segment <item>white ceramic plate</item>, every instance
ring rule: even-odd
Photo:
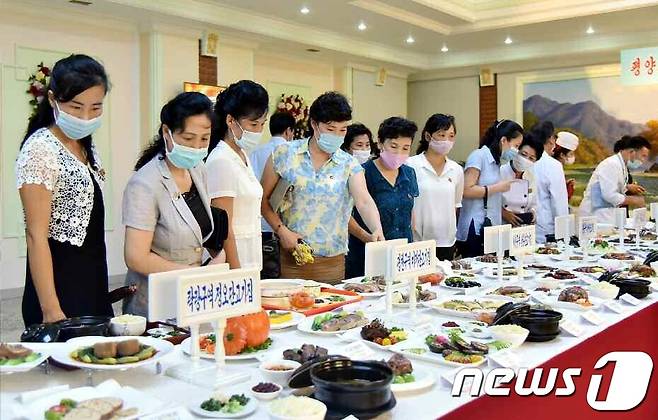
[[[441,354],[431,352],[426,344],[415,341],[410,343],[407,345],[397,345],[390,351],[404,355],[409,358],[413,358],[432,363],[437,363],[453,367],[476,367],[481,365],[487,361],[486,355],[483,356],[483,359],[475,363],[466,364],[447,361],[445,359]],[[424,348],[428,351],[422,354],[418,354],[406,351],[404,350],[411,348]]]
[[[24,347],[32,349],[35,353],[39,353],[40,355],[38,358],[30,362],[27,362],[16,365],[4,365],[0,366],[0,373],[12,373],[25,372],[30,370],[38,366],[42,363],[49,357],[49,353],[43,350],[44,349],[38,350],[35,348],[31,347],[29,343],[8,343],[11,344],[19,344],[24,346]]]
[[[475,287],[459,287],[449,286],[444,283],[446,281],[439,283],[439,287],[450,290],[457,291],[463,291],[466,293],[471,294],[478,293],[478,292],[482,287],[483,286]],[[481,284],[481,281],[479,281],[475,278],[466,278],[466,280],[472,281],[476,281]]]
[[[440,305],[448,301],[454,300],[471,301],[490,301],[498,303],[502,306],[505,302],[499,299],[490,299],[485,297],[461,296],[457,298],[453,296],[424,303],[424,306],[434,309],[438,312],[446,315],[464,318],[476,319],[481,313],[495,313],[497,309],[490,309],[471,311],[461,311],[445,308]]]
[[[572,302],[566,302],[558,300],[559,295],[548,295],[544,294],[542,295],[536,295],[537,299],[538,299],[543,303],[552,307],[557,308],[561,308],[574,310],[579,311],[587,311],[593,309],[597,309],[602,304],[603,300],[589,295],[589,301],[593,304],[590,306],[585,306]]]
[[[415,381],[410,383],[398,384],[391,383],[390,387],[392,392],[397,395],[403,393],[419,391],[423,390],[428,389],[435,383],[435,377],[431,370],[424,369],[420,370],[415,370],[411,373],[415,376]]]
[[[361,296],[365,298],[373,298],[380,297],[385,295],[385,291],[374,292],[362,293],[354,291],[354,293],[356,293]],[[348,284],[360,284],[360,282],[350,282],[344,281],[344,284],[341,284],[333,286],[334,288],[342,290],[345,290],[345,285]]]
[[[234,360],[239,360],[260,359],[268,354],[272,351],[274,344],[275,339],[272,337],[268,337],[273,341],[269,348],[267,349],[251,353],[232,355],[231,356],[227,355],[225,356],[225,360],[229,361]],[[181,344],[181,348],[186,355],[191,355],[191,337],[187,337]],[[215,360],[215,355],[206,352],[200,349],[199,356],[200,358],[209,359]],[[207,335],[209,334],[203,334],[200,336]]]
[[[488,268],[483,271],[486,278],[493,279],[498,279],[497,268]],[[523,271],[523,278],[526,279],[534,277],[536,275],[536,271],[525,269]],[[512,275],[503,275],[502,278],[506,280],[514,278],[518,278],[517,273]],[[502,273],[505,274],[505,268]],[[518,270],[515,267],[514,270]]]
[[[514,298],[509,296],[496,294],[491,294],[500,287],[494,287],[486,290],[482,293],[487,298],[504,300],[504,301],[517,303],[522,302],[526,302],[530,299],[531,291],[524,287],[519,285],[509,285],[512,286],[518,286],[522,287],[528,296],[524,298]]]
[[[292,320],[282,323],[278,324],[274,324],[270,322],[270,330],[278,330],[288,328],[297,325],[301,322],[306,318],[303,314],[296,312],[292,311]],[[276,311],[279,312],[286,312],[284,311]]]
[[[122,410],[137,409],[137,414],[128,417],[122,418],[128,420],[151,414],[165,407],[165,403],[144,392],[128,386],[122,387],[114,380],[108,380],[95,387],[80,387],[54,393],[37,399],[26,404],[24,413],[26,417],[31,419],[44,418],[44,413],[51,407],[59,404],[62,399],[71,399],[78,402],[90,399],[97,398],[113,397],[123,399],[123,406]]]
[[[209,398],[204,399],[197,402],[188,406],[188,407],[193,413],[202,417],[211,418],[239,418],[247,416],[253,413],[257,409],[258,405],[256,398],[252,396],[244,407],[240,412],[234,413],[225,413],[218,411],[216,412],[212,411],[208,411],[201,408],[201,403]]]
[[[53,352],[51,356],[56,361],[66,365],[84,369],[105,370],[122,370],[145,366],[155,363],[173,350],[174,346],[171,342],[150,337],[111,337],[89,336],[87,337],[77,337],[67,341],[67,345],[60,348]],[[148,359],[134,363],[110,365],[86,363],[74,359],[69,355],[73,351],[83,347],[93,346],[97,342],[116,342],[129,340],[130,339],[136,339],[140,341],[140,344],[154,347],[157,353],[152,357]]]
[[[410,341],[418,341],[417,336],[408,328],[403,328],[407,333],[407,339],[403,341],[397,343],[393,345],[385,346],[380,345],[376,343],[363,339],[360,334],[361,328],[357,328],[348,331],[341,336],[344,341],[355,341],[359,340],[372,347],[381,350],[390,351],[394,351],[394,348]],[[389,329],[390,325],[386,324]],[[404,327],[398,326],[400,328]]]
[[[330,336],[335,335],[339,335],[355,329],[360,331],[361,327],[356,327],[349,330],[329,331],[313,330],[312,327],[313,322],[316,316],[323,316],[321,315],[312,316],[308,317],[297,325],[297,327],[300,331],[311,334]]]

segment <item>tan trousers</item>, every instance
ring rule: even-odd
[[[281,278],[290,279],[298,279],[313,280],[334,285],[339,283],[344,279],[345,265],[345,254],[332,257],[323,257],[315,256],[315,263],[300,266],[296,265],[294,258],[290,252],[281,248],[280,252],[281,260]]]

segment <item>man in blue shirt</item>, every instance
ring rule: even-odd
[[[271,140],[266,143],[261,145],[252,151],[249,157],[254,173],[260,182],[262,179],[263,171],[268,160],[275,149],[280,145],[293,139],[294,127],[296,123],[295,119],[289,112],[276,112],[270,117],[269,126],[270,132],[272,136]],[[276,278],[280,277],[279,247],[277,239],[273,235],[272,227],[263,218],[261,222],[263,257],[263,269],[261,273],[261,278]]]

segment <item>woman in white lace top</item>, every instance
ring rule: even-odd
[[[25,215],[27,250],[26,282],[22,305],[23,320],[26,326],[43,322],[53,322],[69,317],[88,315],[113,315],[108,293],[108,277],[104,236],[104,204],[101,190],[105,175],[91,137],[93,132],[100,126],[104,99],[109,88],[108,78],[102,65],[86,55],[72,55],[57,62],[52,70],[47,97],[40,103],[36,115],[30,120],[15,166],[17,184]]]

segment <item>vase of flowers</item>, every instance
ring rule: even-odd
[[[295,118],[296,124],[294,128],[294,138],[297,139],[303,138],[308,130],[308,118],[309,108],[304,98],[299,95],[291,95],[281,94],[277,107],[277,112],[288,112]]]

